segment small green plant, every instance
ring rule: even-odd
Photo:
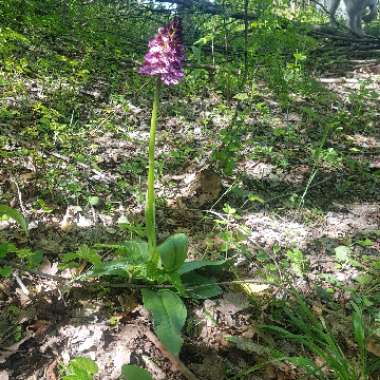
[[[72,359],[69,363],[61,368],[62,376],[62,380],[93,380],[95,375],[97,374],[99,370],[97,364],[92,360],[86,357],[77,357]],[[122,365],[121,375],[118,380],[153,380],[153,379],[149,372],[144,369],[132,364]]]
[[[370,88],[372,83],[371,80],[365,80],[360,82],[360,86],[359,89],[349,95],[349,99],[351,107],[352,114],[352,118],[355,120],[357,125],[366,124],[375,117],[375,109],[372,107],[368,107],[368,103],[370,104],[374,104],[378,101],[379,95],[376,91]]]
[[[17,210],[6,205],[0,205],[0,218],[4,217],[4,216],[12,219],[16,221],[25,232],[29,231],[28,230],[28,225],[26,220],[22,214]]]
[[[289,319],[290,325],[287,329],[277,326],[265,326],[264,329],[296,343],[305,348],[314,356],[319,358],[322,364],[315,362],[311,359],[305,356],[284,357],[278,350],[275,354],[279,360],[287,361],[304,370],[307,375],[314,379],[323,380],[371,380],[378,377],[373,377],[380,367],[380,360],[377,358],[372,358],[367,349],[367,343],[369,334],[365,324],[363,313],[363,308],[357,303],[351,303],[352,309],[352,323],[353,335],[357,350],[357,355],[354,357],[350,357],[345,354],[333,331],[327,324],[323,317],[317,317],[302,298],[302,297],[296,294],[296,304],[295,308],[285,308],[286,315]]]
[[[299,207],[303,207],[307,194],[312,184],[320,169],[323,162],[329,163],[333,166],[337,166],[339,161],[338,156],[334,149],[326,149],[324,148],[327,141],[335,127],[334,125],[327,125],[324,129],[318,148],[314,149],[312,155],[313,165],[307,182],[303,193],[299,201]]]
[[[154,329],[160,340],[169,351],[178,356],[182,345],[181,331],[186,321],[187,311],[181,297],[190,297],[199,299],[213,297],[218,295],[223,291],[213,278],[203,276],[201,272],[208,267],[217,267],[224,264],[224,260],[212,262],[208,261],[198,261],[186,262],[189,244],[187,236],[180,232],[169,237],[158,246],[155,215],[155,193],[154,189],[155,175],[155,140],[157,125],[161,82],[168,85],[176,84],[183,78],[182,68],[184,56],[181,38],[181,28],[179,19],[175,19],[163,28],[159,32],[149,43],[149,49],[139,73],[156,77],[150,130],[148,184],[145,213],[146,231],[147,241],[141,240],[132,240],[120,245],[100,245],[99,248],[113,249],[117,257],[113,260],[104,262],[96,250],[83,245],[77,252],[65,254],[63,260],[63,267],[78,267],[78,261],[91,263],[93,268],[81,278],[98,277],[118,277],[123,279],[140,281],[148,285],[142,292],[144,306],[153,315]],[[170,284],[168,288],[157,290],[147,288],[163,284]],[[157,66],[157,59],[161,64]]]
[[[148,253],[149,259],[146,263],[146,272],[147,278],[156,281],[166,280],[172,283],[183,296],[186,292],[180,272],[186,260],[188,251],[188,237],[183,234],[176,234],[171,236],[157,248],[157,242],[155,212],[155,193],[154,189],[155,175],[155,140],[157,125],[161,82],[167,85],[177,84],[183,77],[184,49],[182,43],[182,32],[180,19],[176,18],[167,25],[159,30],[158,34],[149,42],[149,49],[145,56],[143,65],[140,69],[140,74],[156,77],[151,122],[149,146],[149,160],[148,185],[145,216],[148,241]],[[174,355],[178,355],[182,344],[181,331],[185,323],[187,314],[186,309],[180,297],[168,288],[157,291],[143,289],[143,296],[144,305],[152,313],[155,331],[162,342]]]
[[[287,250],[287,258],[289,259],[291,266],[292,270],[298,275],[301,276],[304,274],[307,263],[303,253],[300,249],[296,248],[295,249],[291,249]]]
[[[239,116],[238,107],[233,115],[231,121],[227,127],[223,129],[219,132],[221,140],[221,145],[219,145],[213,150],[212,158],[227,175],[232,175],[234,169],[241,155],[241,149],[243,140],[244,142],[244,137],[247,133],[247,126],[243,122],[243,121]],[[229,112],[227,110],[223,112]]]
[[[98,371],[98,367],[94,361],[88,358],[84,357],[76,357],[70,361],[67,365],[63,367],[63,371],[64,375],[63,374],[62,380],[93,380],[95,375]]]
[[[4,259],[13,254],[23,262],[27,267],[32,268],[36,266],[41,263],[42,259],[42,252],[34,252],[31,250],[26,248],[24,249],[19,249],[13,244],[6,242],[0,242],[0,261]],[[28,231],[28,226],[27,222],[22,213],[17,210],[6,205],[0,205],[0,218],[10,218],[16,221],[24,231],[26,234]],[[12,273],[12,267],[6,262],[2,262],[0,266],[0,277],[9,277]]]
[[[28,248],[18,248],[13,244],[8,242],[0,243],[0,261],[13,257],[17,257],[25,268],[32,269],[37,267],[42,262],[43,258],[42,252],[38,251],[34,251]],[[0,277],[9,277],[12,273],[12,266],[8,265],[8,261],[6,261],[0,265]]]

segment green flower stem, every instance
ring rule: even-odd
[[[155,168],[155,139],[159,109],[160,78],[157,78],[154,93],[153,107],[152,111],[150,132],[149,149],[149,160],[148,183],[145,217],[146,219],[146,228],[148,240],[149,250],[151,257],[151,262],[154,264],[158,264],[158,252],[156,247],[157,243],[156,234],[155,209],[155,197],[154,186],[155,178],[154,174]]]

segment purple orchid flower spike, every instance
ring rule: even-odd
[[[183,67],[185,59],[185,55],[182,40],[182,30],[180,18],[175,18],[165,26],[159,29],[155,37],[149,41],[148,50],[144,58],[144,62],[142,66],[139,70],[139,73],[148,76],[158,76],[162,82],[169,86],[177,84],[182,80],[184,76]]]

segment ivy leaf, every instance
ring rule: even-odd
[[[94,375],[98,372],[98,368],[95,362],[89,358],[83,357],[78,357],[71,360],[68,364],[65,370],[66,377],[65,375],[62,380],[93,380]]]
[[[167,239],[158,247],[158,251],[164,268],[169,271],[175,271],[179,269],[185,261],[187,257],[188,247],[188,239],[186,235],[182,233],[178,234],[174,234]]]
[[[40,251],[33,252],[31,249],[27,248],[21,248],[23,249],[18,249],[15,251],[18,258],[25,260],[26,260],[28,268],[34,268],[40,265],[43,259],[43,253]]]
[[[180,297],[169,289],[162,289],[156,292],[148,289],[143,289],[142,291],[144,307],[152,314],[154,325],[154,329],[161,342],[170,352],[177,356],[178,356],[183,342],[181,335],[181,331],[185,323],[187,315],[187,310]]]
[[[102,262],[101,258],[94,249],[89,248],[87,245],[84,245],[80,246],[78,251],[77,254],[80,259],[88,261],[96,267],[97,267],[101,266]]]
[[[90,248],[86,245],[81,245],[83,246],[80,246],[77,252],[71,252],[64,254],[62,259],[65,264],[77,259],[84,260],[92,264],[95,268],[100,267],[101,267],[102,263],[101,257],[96,253],[96,251]]]
[[[28,232],[28,226],[25,218],[24,217],[22,213],[17,210],[6,205],[0,205],[0,217],[5,215],[6,216],[16,221],[25,232]]]
[[[121,380],[153,380],[153,379],[149,372],[146,370],[135,365],[131,364],[127,365],[123,365],[122,367]]]
[[[236,94],[233,98],[240,101],[244,101],[249,99],[249,94],[245,93],[240,93]]]
[[[297,248],[290,250],[287,251],[287,256],[291,264],[291,267],[296,274],[300,276],[304,273],[305,267],[305,261],[304,256],[302,251]]]
[[[347,262],[349,260],[351,252],[352,252],[351,248],[347,246],[339,246],[335,248],[335,256],[337,261],[341,263]]]
[[[97,196],[90,196],[88,199],[88,203],[92,206],[98,206],[100,202],[100,198]]]

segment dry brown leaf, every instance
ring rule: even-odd
[[[37,320],[36,322],[28,327],[28,330],[32,331],[37,336],[44,336],[47,331],[50,325],[50,324],[48,321],[44,320]]]
[[[380,357],[380,345],[377,341],[373,340],[369,340],[367,344],[367,348],[369,352],[378,357]]]
[[[205,168],[198,172],[189,174],[185,181],[188,185],[183,195],[184,200],[189,202],[193,207],[201,207],[205,204],[215,202],[218,198],[222,190],[222,184],[220,176],[213,171],[213,170],[209,168]]]
[[[317,304],[313,304],[312,309],[315,314],[319,317],[321,317],[323,314],[323,306],[319,303]]]

